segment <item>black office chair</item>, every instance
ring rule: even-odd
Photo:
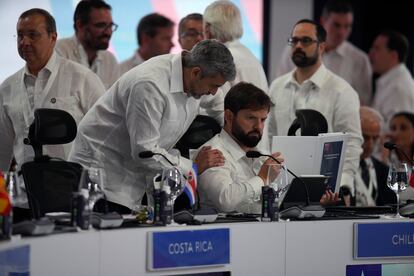
[[[319,112],[315,110],[309,109],[300,109],[295,112],[297,118],[293,121],[288,131],[288,136],[295,136],[298,129],[301,131],[301,136],[316,136],[322,133],[327,133],[328,129],[327,119]]]
[[[70,114],[62,110],[41,108],[34,111],[34,120],[29,129],[28,138],[24,138],[24,143],[33,147],[35,154],[34,160],[24,163],[21,168],[26,188],[30,208],[35,219],[42,217],[49,212],[71,212],[71,206],[72,192],[77,191],[82,170],[82,166],[80,164],[50,157],[43,154],[42,146],[46,145],[63,144],[71,142],[76,136],[77,128],[76,123]]]
[[[198,115],[194,120],[186,132],[177,143],[175,146],[180,152],[183,157],[189,158],[189,149],[197,149],[221,131],[221,127],[217,121],[211,117],[202,115]]]

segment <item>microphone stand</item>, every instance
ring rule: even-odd
[[[310,195],[308,187],[304,181],[294,173],[290,170],[281,164],[281,162],[271,155],[261,153],[257,151],[246,151],[246,156],[250,158],[256,158],[262,156],[269,157],[277,163],[283,166],[283,168],[287,171],[303,185],[305,189],[306,198],[305,199],[305,206],[293,206],[286,209],[280,212],[280,216],[286,218],[295,218],[318,217],[322,217],[325,212],[325,208],[320,205],[311,205],[310,200]]]

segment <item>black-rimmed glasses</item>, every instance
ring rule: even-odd
[[[180,35],[181,38],[185,38],[186,37],[195,39],[196,38],[200,36],[203,37],[203,33],[201,32],[199,32],[195,30],[189,30],[185,32]]]
[[[306,37],[290,37],[288,40],[288,45],[291,46],[296,46],[299,42],[305,47],[309,46],[313,43],[319,43],[319,41],[305,36]]]
[[[113,23],[113,22],[108,24],[103,22],[99,22],[101,23],[96,23],[92,24],[95,28],[103,30],[111,29],[112,32],[115,32],[117,30],[118,26],[117,24]]]

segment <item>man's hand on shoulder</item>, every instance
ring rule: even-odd
[[[207,169],[212,167],[223,166],[225,161],[224,157],[221,151],[214,149],[213,150],[211,146],[206,146],[202,147],[194,161],[197,165],[198,169],[198,173],[199,175],[203,173]]]

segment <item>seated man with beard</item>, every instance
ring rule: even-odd
[[[254,159],[246,157],[246,151],[255,150],[262,137],[264,125],[272,103],[268,95],[255,86],[249,83],[241,82],[231,88],[225,98],[224,105],[224,114],[225,122],[222,131],[203,145],[212,147],[221,151],[225,159],[224,165],[207,169],[199,176],[199,184],[200,200],[202,205],[212,207],[221,212],[228,212],[235,211],[247,213],[261,213],[260,197],[262,188],[266,183],[269,165],[275,165],[276,175],[280,172],[280,166],[270,158],[266,159]],[[278,152],[271,154],[283,163],[282,155]]]

